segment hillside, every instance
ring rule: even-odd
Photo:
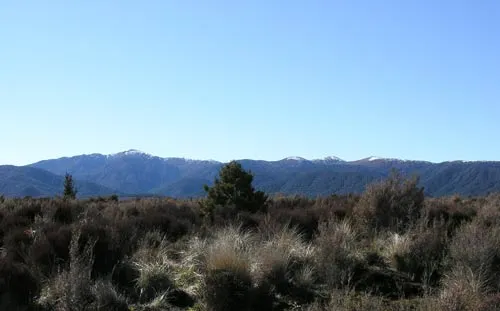
[[[458,161],[438,163],[371,157],[355,161],[344,161],[335,157],[309,160],[299,157],[290,157],[277,161],[269,161],[245,159],[239,160],[245,169],[251,170],[255,176],[255,187],[269,193],[296,194],[314,197],[332,194],[361,193],[368,183],[386,177],[393,168],[410,175],[418,174],[428,196],[438,196],[455,194],[468,195],[481,195],[500,191],[500,162],[468,162]],[[69,171],[76,179],[88,181],[123,193],[161,195],[179,197],[194,197],[203,195],[203,184],[211,184],[223,162],[177,158],[164,158],[148,154],[135,150],[130,150],[110,155],[93,154],[45,160],[29,165],[35,168],[43,169],[59,176]]]
[[[64,176],[54,174],[45,170],[32,167],[21,167],[5,165],[0,167],[0,194],[10,197],[22,197],[26,196],[37,197],[43,197],[61,195],[64,182]],[[114,193],[121,193],[92,182],[77,179],[76,182],[79,197],[85,197],[103,195],[110,195]]]

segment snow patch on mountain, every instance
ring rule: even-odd
[[[375,156],[370,156],[370,157],[359,160],[353,162],[372,162],[376,161],[395,162],[428,162],[426,161],[421,161],[405,159],[395,158],[387,158]]]
[[[106,157],[111,157],[130,156],[145,156],[151,158],[155,157],[152,155],[136,149],[130,149],[128,150],[116,153],[106,155]]]
[[[327,157],[320,159],[314,159],[311,161],[316,162],[345,162],[344,160],[338,157],[334,156],[327,156]]]
[[[287,157],[282,160],[300,161],[307,161],[307,160],[301,157],[295,156],[289,156],[291,157]]]

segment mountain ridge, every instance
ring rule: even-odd
[[[289,156],[279,159],[271,160],[267,159],[253,159],[243,158],[234,160],[238,161],[247,160],[271,162],[276,162],[288,160],[305,161],[313,162],[320,161],[335,161],[347,163],[372,162],[381,161],[404,162],[421,162],[435,164],[439,164],[453,162],[476,163],[491,163],[500,162],[500,160],[497,161],[493,160],[463,160],[459,159],[442,161],[438,162],[426,160],[407,159],[377,156],[373,155],[363,158],[352,160],[346,160],[333,155],[326,156],[322,158],[318,157],[309,159],[301,156]],[[207,162],[224,164],[230,161],[223,161],[212,159],[200,159],[176,156],[165,157],[156,155],[136,149],[130,149],[118,152],[106,154],[104,153],[88,153],[70,156],[66,156],[38,161],[25,166],[29,166],[40,162],[75,158],[80,157],[89,157],[93,156],[98,157],[107,157],[105,158],[124,156],[140,156],[167,160],[176,159],[192,162]]]
[[[62,193],[64,182],[64,176],[54,174],[42,169],[26,166],[0,165],[0,195],[19,197],[29,196],[34,197],[54,196]],[[107,188],[92,182],[77,179],[75,180],[79,197],[86,197],[102,195],[123,194],[119,191]]]
[[[408,175],[418,175],[427,195],[436,196],[455,194],[470,195],[482,195],[493,192],[500,192],[500,161],[464,161],[458,160],[435,163],[427,161],[384,158],[372,156],[354,161],[346,161],[334,156],[312,159],[294,156],[276,160],[258,160],[246,159],[236,160],[255,175],[254,183],[256,188],[271,193],[279,193],[289,195],[322,196],[333,194],[357,193],[363,191],[369,183],[385,178],[394,168]],[[156,195],[180,197],[198,197],[204,194],[203,185],[212,183],[219,170],[226,162],[211,160],[200,160],[178,157],[158,157],[133,148],[119,153],[103,154],[95,153],[43,160],[22,167],[36,168],[57,176],[51,179],[60,178],[66,173],[72,174],[79,183],[85,182],[94,185],[92,189],[106,189],[106,191],[96,190],[96,194],[105,192],[125,193],[130,196],[137,195]],[[45,195],[57,194],[59,190],[49,178],[36,179],[26,175],[38,175],[34,172],[27,174],[18,169],[18,179],[7,178],[0,173],[0,189],[10,189],[10,194],[18,194],[15,189],[33,186],[32,193],[40,192]]]

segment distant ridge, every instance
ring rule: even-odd
[[[420,182],[425,189],[427,195],[436,196],[456,194],[467,195],[482,195],[493,192],[500,192],[500,162],[490,161],[463,161],[457,160],[438,163],[371,156],[353,161],[347,161],[331,155],[323,158],[308,159],[298,156],[291,156],[272,161],[245,159],[237,160],[247,169],[251,170],[255,176],[254,183],[255,187],[269,193],[278,193],[290,195],[321,196],[333,194],[358,193],[364,190],[367,184],[385,178],[393,168],[407,174],[416,174],[420,176]],[[212,183],[224,162],[212,160],[200,160],[177,157],[160,157],[135,149],[130,149],[125,151],[109,154],[95,153],[40,161],[24,167],[15,167],[15,178],[0,170],[0,194],[19,195],[30,192],[34,194],[58,194],[60,190],[60,179],[55,183],[45,178],[39,178],[39,172],[47,172],[53,181],[69,172],[81,183],[89,183],[89,195],[114,192],[131,195],[149,196],[197,197],[204,195],[203,185]],[[30,171],[26,168],[35,168],[37,171]]]
[[[376,156],[374,155],[363,158],[352,160],[346,160],[332,155],[321,158],[313,158],[309,159],[301,156],[290,156],[277,160],[253,160],[255,161],[272,162],[285,161],[299,161],[322,162],[342,162],[349,163],[372,162],[419,162],[437,164],[458,162],[467,163],[495,163],[500,161],[484,160],[464,160],[456,159],[439,162],[424,160],[406,159]],[[107,154],[99,153],[92,153],[61,157],[47,160],[42,160],[31,165],[45,161],[49,161],[67,159],[86,157],[104,157],[108,158],[130,156],[137,156],[170,160],[174,159],[178,160],[200,162],[225,163],[228,161],[221,161],[213,159],[199,159],[174,156],[164,157],[155,155],[136,149],[129,149],[127,150]],[[247,160],[251,160],[253,159],[235,159],[238,161]]]

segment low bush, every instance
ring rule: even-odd
[[[488,227],[484,226],[478,220],[461,227],[451,241],[449,249],[448,266],[451,268],[469,269],[473,275],[480,275],[485,277],[484,282],[490,287],[496,290],[500,290],[500,247],[500,227]]]
[[[485,279],[486,275],[483,273],[475,273],[472,269],[462,266],[457,266],[446,275],[443,281],[443,286],[439,296],[438,304],[441,311],[466,311],[479,310],[484,302],[488,288]]]
[[[394,172],[387,179],[373,184],[369,185],[352,212],[356,220],[359,220],[361,226],[377,230],[385,229],[400,233],[403,232],[420,217],[424,201],[424,195],[423,188],[418,186],[419,180],[418,178],[405,179],[400,173]]]
[[[447,240],[446,229],[442,226],[437,225],[430,228],[423,227],[410,231],[403,235],[395,234],[391,234],[389,239],[384,242],[384,256],[388,264],[393,268],[408,275],[413,281],[423,283],[429,286],[436,286],[440,279],[444,263],[443,262],[447,252]]]

